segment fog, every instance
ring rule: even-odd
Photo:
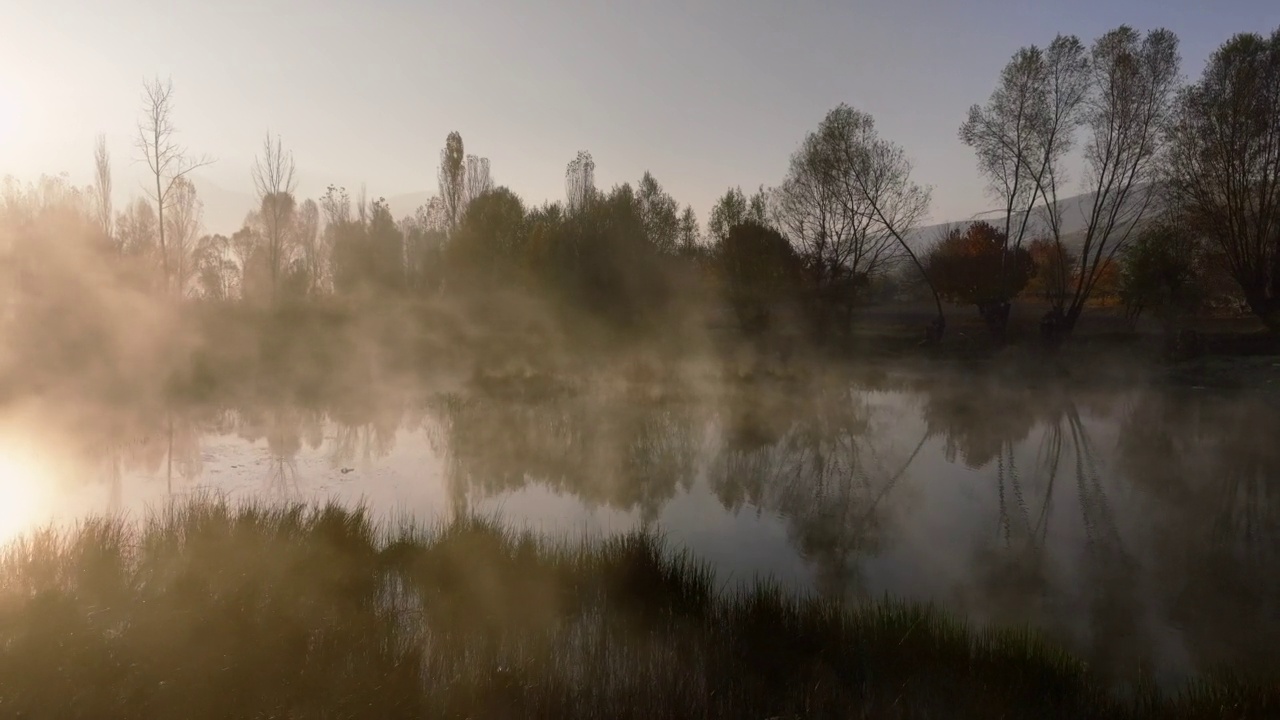
[[[839,103],[803,137],[773,187],[728,188],[703,222],[647,172],[633,182],[599,188],[590,151],[565,159],[563,199],[534,207],[499,182],[500,174],[455,132],[442,139],[435,194],[401,218],[375,189],[332,186],[312,199],[298,194],[293,157],[281,136],[267,134],[251,174],[256,196],[231,235],[207,233],[195,174],[209,162],[176,133],[173,81],[145,82],[137,148],[149,183],[121,207],[111,179],[119,151],[99,140],[93,185],[80,188],[63,176],[5,180],[0,192],[0,544],[0,583],[17,607],[61,591],[84,621],[127,606],[141,615],[97,628],[108,640],[135,627],[151,643],[192,620],[142,619],[153,588],[228,606],[230,628],[247,612],[294,613],[262,599],[294,581],[336,603],[284,654],[302,663],[328,628],[367,653],[341,615],[349,588],[322,567],[329,555],[364,587],[348,610],[410,646],[454,632],[463,654],[524,648],[525,635],[498,636],[527,591],[537,628],[573,645],[613,611],[563,600],[597,582],[642,608],[618,621],[626,638],[645,638],[652,571],[700,613],[709,648],[735,647],[720,636],[711,598],[813,598],[820,614],[900,600],[931,605],[974,627],[1028,628],[1058,643],[1100,678],[1166,687],[1222,669],[1280,668],[1280,446],[1280,161],[1274,142],[1280,109],[1249,106],[1241,148],[1222,150],[1219,120],[1256,95],[1241,89],[1240,57],[1269,60],[1268,88],[1280,91],[1280,35],[1235,37],[1210,59],[1202,80],[1185,83],[1173,33],[1120,28],[1086,45],[1072,36],[1018,51],[989,101],[956,123],[1003,208],[979,222],[929,227],[931,190],[914,180],[911,158],[867,112]],[[1022,100],[1070,110],[1039,115],[1027,146],[1008,98],[1047,76],[1065,80]],[[400,607],[441,601],[483,630],[439,629]],[[481,517],[558,549],[595,542],[601,555],[543,555],[477,521]],[[444,540],[375,534],[366,519],[440,524]],[[1130,135],[1160,134],[1159,148],[1098,140],[1114,121]],[[654,559],[655,537],[700,565]],[[432,566],[454,534],[478,545]],[[1248,164],[1248,183],[1225,182],[1213,168]],[[115,599],[80,608],[100,580]],[[242,560],[265,574],[249,582],[229,570]],[[687,618],[669,611],[664,632],[677,639]],[[1077,161],[1087,168],[1071,186],[1057,172]],[[507,597],[499,569],[526,583]],[[302,575],[273,585],[276,563]],[[238,516],[207,498],[244,503]],[[643,652],[676,653],[655,640]]]

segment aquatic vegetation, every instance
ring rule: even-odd
[[[1280,689],[1239,678],[1206,679],[1172,694],[1146,688],[1123,696],[1075,658],[1028,630],[974,629],[935,608],[890,600],[856,606],[789,594],[773,583],[720,587],[710,569],[686,553],[673,552],[654,534],[638,533],[592,542],[551,541],[512,531],[493,518],[463,517],[441,526],[375,522],[365,509],[323,505],[245,503],[203,498],[171,505],[139,521],[95,517],[67,530],[46,529],[9,544],[0,561],[0,705],[6,717],[92,718],[683,717],[1260,717],[1280,711]]]

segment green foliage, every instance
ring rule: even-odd
[[[803,280],[801,260],[784,236],[775,230],[749,220],[732,228],[717,247],[716,257],[728,299],[744,331],[755,336],[769,329],[772,318],[780,307],[799,299]]]
[[[769,226],[766,195],[763,187],[748,199],[740,187],[732,187],[713,206],[708,222],[708,233],[713,242],[723,241],[736,226],[749,222],[764,226]]]
[[[1187,225],[1171,218],[1163,218],[1144,227],[1121,254],[1120,295],[1130,317],[1136,317],[1145,310],[1151,310],[1167,321],[1200,308],[1207,298],[1206,275],[1206,256],[1202,245]]]

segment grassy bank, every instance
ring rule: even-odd
[[[1268,717],[1280,712],[1280,690],[1239,682],[1203,682],[1176,694],[1127,693],[1124,700],[1080,662],[1027,631],[975,631],[933,609],[891,602],[856,608],[792,597],[769,585],[721,591],[707,568],[641,534],[589,545],[552,544],[472,518],[432,530],[410,527],[378,528],[364,512],[332,507],[234,505],[208,500],[175,506],[138,524],[96,519],[68,532],[40,532],[8,547],[0,567],[0,716],[35,718],[498,718],[1035,717]]]

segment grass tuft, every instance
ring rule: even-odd
[[[494,518],[466,517],[437,527],[377,525],[363,506],[242,503],[207,496],[166,506],[138,523],[94,517],[68,530],[35,532],[9,545],[0,556],[0,713],[7,717],[74,718],[384,718],[388,717],[545,718],[938,717],[1123,718],[1280,717],[1280,689],[1261,678],[1217,674],[1165,695],[1148,686],[1122,696],[1078,660],[1028,629],[972,629],[939,609],[887,599],[857,607],[788,593],[772,582],[717,591],[711,568],[684,553],[670,551],[659,536],[640,532],[592,544],[554,543],[509,530]]]

